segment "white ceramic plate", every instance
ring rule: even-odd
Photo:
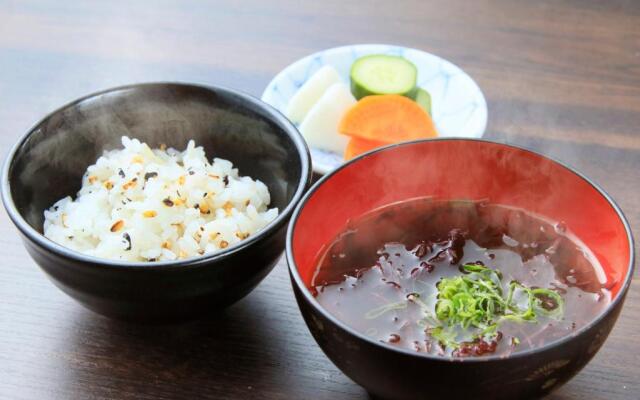
[[[349,85],[349,73],[352,63],[359,57],[369,54],[385,54],[402,56],[415,64],[418,70],[418,86],[427,90],[432,98],[432,116],[440,137],[457,137],[480,138],[485,132],[487,121],[487,108],[486,101],[480,89],[470,76],[455,65],[441,58],[423,51],[397,46],[377,44],[361,44],[332,48],[312,54],[293,63],[280,72],[267,86],[262,95],[262,100],[284,113],[290,99],[305,81],[324,65],[331,65],[338,71],[345,83]],[[326,174],[342,164],[344,160],[342,154],[337,154],[310,147],[314,171],[321,174]]]

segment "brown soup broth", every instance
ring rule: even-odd
[[[311,288],[319,303],[331,313],[350,326],[368,336],[391,345],[427,353],[446,356],[508,355],[516,351],[523,351],[570,334],[589,322],[607,306],[611,297],[602,268],[588,249],[560,223],[553,223],[520,209],[485,202],[463,201],[440,201],[427,198],[418,198],[383,207],[348,222],[347,226],[320,255]],[[498,333],[492,340],[475,340],[462,329],[459,333],[465,345],[455,350],[434,339],[429,332],[433,325],[425,322],[424,306],[434,311],[438,290],[436,285],[442,278],[462,275],[461,266],[468,263],[481,263],[490,268],[501,271],[504,284],[516,280],[529,287],[553,289],[564,299],[562,317],[539,316],[536,322],[521,322],[505,321],[499,324]],[[414,293],[420,294],[421,306],[411,300]],[[390,309],[384,305],[398,304]]]

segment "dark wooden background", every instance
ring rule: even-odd
[[[295,59],[320,49],[352,43],[389,43],[421,48],[453,61],[476,79],[488,99],[489,115],[488,138],[527,146],[567,162],[597,181],[618,201],[640,240],[640,1],[547,0],[463,1],[240,1],[218,2],[186,1],[0,1],[0,149],[4,154],[20,135],[47,112],[79,96],[111,86],[142,81],[173,80],[227,85],[259,95],[272,76]],[[56,289],[28,257],[5,213],[0,211],[0,399],[192,399],[196,398],[341,399],[367,398],[365,392],[337,370],[316,347],[297,310],[283,262],[272,273],[250,296],[224,312],[213,313],[208,320],[174,327],[137,326],[111,321],[89,312]],[[640,399],[640,288],[636,277],[617,327],[592,363],[550,398],[555,399]]]

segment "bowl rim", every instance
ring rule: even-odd
[[[25,237],[46,251],[54,253],[65,258],[99,267],[111,269],[134,269],[142,271],[173,270],[181,270],[200,267],[231,256],[262,240],[286,223],[298,203],[312,180],[310,152],[297,128],[276,109],[254,96],[242,91],[219,85],[209,85],[176,81],[159,81],[138,83],[113,87],[91,93],[71,101],[53,110],[39,120],[21,136],[6,155],[2,169],[1,194],[3,203],[12,222]],[[237,98],[248,105],[247,109],[263,111],[263,117],[270,120],[287,134],[294,146],[301,165],[300,180],[292,197],[276,218],[252,236],[216,253],[200,255],[179,260],[151,262],[114,260],[87,255],[63,246],[47,238],[35,229],[24,219],[14,203],[9,178],[9,173],[19,149],[25,144],[40,125],[53,116],[83,102],[108,94],[149,87],[179,87],[196,89]]]
[[[523,358],[561,346],[579,336],[600,323],[619,303],[623,302],[632,280],[635,267],[634,241],[629,223],[621,209],[609,194],[597,184],[578,171],[561,161],[525,147],[481,138],[452,138],[443,138],[423,139],[394,144],[372,150],[357,157],[345,163],[330,173],[323,176],[309,189],[303,198],[298,204],[289,223],[286,240],[286,257],[292,284],[301,292],[303,297],[312,308],[336,326],[361,340],[387,351],[394,352],[401,356],[410,356],[423,358],[435,361],[446,362],[479,363]],[[301,212],[308,201],[319,188],[341,170],[377,153],[393,149],[398,147],[438,141],[468,141],[488,143],[531,153],[538,156],[556,163],[574,174],[595,189],[600,195],[604,197],[613,209],[624,226],[629,244],[629,263],[626,276],[618,294],[601,313],[585,325],[570,335],[565,336],[540,346],[512,354],[505,358],[498,355],[462,358],[419,353],[406,349],[386,345],[368,337],[340,320],[324,308],[311,294],[299,273],[293,255],[293,234]]]

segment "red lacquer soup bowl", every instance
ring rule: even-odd
[[[289,226],[287,241],[287,255],[292,283],[298,304],[311,333],[330,360],[348,376],[375,397],[393,399],[456,399],[521,399],[541,396],[566,382],[588,363],[604,342],[619,315],[633,272],[633,242],[630,229],[620,209],[607,194],[584,176],[557,162],[529,150],[483,140],[439,139],[407,143],[388,147],[365,154],[319,180],[297,207]],[[569,335],[530,350],[512,353],[509,357],[487,356],[476,358],[446,358],[394,347],[374,340],[355,330],[324,309],[309,291],[318,256],[351,219],[384,205],[421,196],[430,196],[446,200],[487,200],[494,203],[521,208],[565,224],[592,252],[603,267],[612,296],[610,305],[589,323]]]

